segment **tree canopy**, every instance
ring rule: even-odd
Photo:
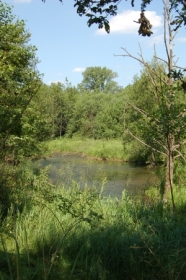
[[[99,0],[101,1],[95,0],[74,0],[75,2],[74,7],[78,8],[77,9],[77,15],[78,13],[80,17],[84,15],[88,18],[87,23],[89,27],[93,24],[97,24],[99,28],[103,28],[104,27],[108,34],[110,31],[110,27],[108,17],[111,16],[117,16],[118,6],[121,2],[128,1],[126,0]],[[170,9],[175,11],[176,12],[176,16],[175,17],[172,21],[172,23],[175,27],[175,29],[179,28],[182,24],[186,25],[186,1],[184,0],[171,0],[169,1],[170,5]],[[153,0],[140,0],[140,2],[141,2],[141,11],[144,13],[147,7]],[[135,3],[139,0],[130,0],[131,2],[132,7],[134,7]],[[44,2],[47,0],[41,0]],[[63,2],[63,0],[58,1]]]
[[[117,84],[113,79],[118,77],[118,74],[109,69],[105,67],[87,67],[85,71],[82,73],[83,77],[82,83],[79,84],[80,91],[81,90],[87,90],[92,92],[93,91],[111,93],[113,93],[119,90],[119,86]]]

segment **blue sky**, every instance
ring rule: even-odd
[[[156,0],[150,5],[146,14],[153,25],[153,35],[149,38],[139,36],[137,31],[139,27],[133,20],[138,20],[140,13],[140,5],[136,4],[134,9],[130,6],[130,0],[121,2],[119,6],[118,16],[114,17],[110,19],[111,33],[107,34],[102,30],[98,30],[96,24],[88,29],[86,17],[80,17],[77,15],[73,0],[63,0],[63,4],[57,0],[48,0],[44,3],[40,0],[6,0],[5,2],[13,7],[13,12],[18,18],[26,20],[26,28],[30,31],[31,35],[30,43],[34,45],[38,48],[37,55],[40,61],[37,68],[40,72],[44,74],[43,81],[47,84],[59,81],[63,83],[66,77],[75,86],[82,81],[82,71],[91,66],[97,66],[106,67],[118,73],[118,77],[116,80],[120,86],[126,86],[132,82],[134,75],[140,72],[141,67],[137,61],[117,55],[124,54],[124,51],[120,48],[126,48],[132,55],[137,56],[139,52],[139,43],[143,51],[144,58],[150,61],[153,56],[155,43],[156,47],[156,52],[159,57],[165,58],[165,50],[163,40],[163,31],[162,0]],[[174,53],[179,58],[178,65],[186,68],[186,28],[181,28],[178,33],[175,40],[175,48]],[[136,0],[138,4],[142,1]]]

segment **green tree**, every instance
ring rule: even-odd
[[[121,138],[123,134],[123,121],[124,123],[123,114],[123,110],[125,102],[123,96],[124,92],[123,91],[113,95],[111,94],[107,94],[107,99],[103,100],[102,102],[102,106],[97,115],[96,116],[94,126],[94,138],[99,139]]]
[[[98,24],[99,29],[104,27],[109,34],[110,30],[110,29],[108,17],[117,15],[118,6],[121,2],[128,1],[126,0],[98,0],[100,1],[94,0],[74,0],[75,2],[74,7],[78,8],[77,9],[77,13],[80,16],[84,15],[89,18],[88,19],[87,23],[89,27],[93,24]],[[182,24],[186,25],[186,4],[185,0],[171,0],[170,3],[170,9],[175,11],[176,12],[176,16],[175,17],[172,21],[172,23],[175,27],[175,29],[179,28]],[[154,0],[142,0],[140,1],[141,5],[141,11],[144,12],[147,7]],[[134,4],[138,1],[136,0],[130,0],[132,7],[134,7]],[[143,27],[143,23],[142,22],[141,27]],[[44,2],[47,0],[41,0]],[[63,2],[63,0],[58,1]]]
[[[52,123],[52,128],[51,133],[52,131],[52,137],[58,136],[62,136],[63,132],[63,87],[64,89],[63,84],[59,83],[52,83],[49,88],[49,93],[51,102],[51,104],[49,100],[47,101],[48,105],[49,108],[50,106],[50,112],[51,112],[49,116],[50,120]]]
[[[62,84],[63,83],[52,83],[51,85],[47,85],[43,84],[37,95],[34,99],[34,107],[38,113],[39,118],[43,125],[40,129],[41,135],[45,140],[50,139],[56,137],[60,137],[66,134],[70,119],[72,118],[75,105],[77,101],[79,94],[76,88],[74,88],[66,79],[66,82]]]
[[[83,94],[79,94],[76,99],[74,103],[74,107],[71,113],[67,127],[66,136],[71,137],[76,134],[84,137],[89,137],[97,139],[121,138],[123,131],[123,109],[124,105],[123,92],[120,92],[115,94],[100,92],[96,92],[93,94],[90,92],[84,92]]]
[[[25,157],[38,155],[41,150],[38,144],[40,139],[38,132],[41,124],[38,113],[31,104],[34,97],[37,93],[41,85],[41,76],[38,72],[36,66],[38,61],[36,57],[36,48],[28,43],[31,34],[26,30],[24,21],[18,19],[13,15],[12,10],[8,5],[0,1],[0,121],[0,207],[1,217],[7,213],[9,207],[16,201],[18,197],[23,196],[23,189],[28,187],[29,182],[25,180],[25,175],[26,171],[24,166],[18,164]]]
[[[60,86],[59,84],[55,84],[51,85],[51,90],[53,90],[54,102],[54,103],[53,107],[56,115],[55,118],[54,122],[55,126],[55,137],[59,136],[60,137],[65,135],[67,131],[70,120],[73,114],[74,108],[78,98],[79,93],[76,88],[75,88],[66,80],[66,84],[61,84],[61,88],[57,92],[56,88]]]
[[[82,94],[79,94],[79,98],[76,101],[74,109],[68,125],[67,131],[67,135],[72,138],[73,134],[78,134],[84,137],[94,137],[94,128],[95,120],[96,116],[101,109],[104,102],[105,98],[107,95],[103,93],[99,93],[95,92],[95,94],[93,94],[89,92],[86,92]]]
[[[40,75],[36,69],[36,65],[38,61],[36,57],[36,48],[28,44],[30,37],[30,33],[25,30],[25,25],[24,21],[15,18],[10,7],[1,1],[0,2],[0,78],[0,116],[1,120],[0,129],[0,159],[11,158],[15,160],[21,156],[24,156],[24,152],[26,151],[26,155],[34,153],[33,146],[33,135],[25,133],[27,129],[25,123],[27,122],[26,113],[28,107],[32,99],[36,94],[41,84]],[[31,142],[31,147],[29,150],[29,145]]]
[[[51,139],[55,134],[55,126],[54,121],[56,117],[56,113],[54,107],[54,97],[51,91],[51,86],[44,84],[42,84],[37,95],[35,96],[30,104],[29,109],[35,112],[35,117],[37,111],[37,117],[39,121],[40,119],[40,125],[36,127],[38,127],[38,135],[42,142],[43,141],[49,139]]]
[[[80,91],[85,91],[83,90],[97,92],[114,93],[120,90],[120,88],[117,83],[113,80],[118,77],[118,74],[109,69],[105,67],[87,67],[85,71],[82,73],[83,77],[83,79],[81,83],[77,86],[79,87]]]

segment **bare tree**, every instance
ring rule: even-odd
[[[156,112],[150,114],[147,111],[128,101],[127,104],[140,113],[148,124],[149,129],[152,131],[153,136],[150,144],[140,137],[128,129],[128,133],[138,141],[151,149],[151,150],[162,154],[165,159],[166,164],[165,173],[165,181],[163,195],[163,200],[167,201],[170,192],[173,208],[175,209],[173,190],[174,163],[176,158],[181,157],[183,161],[185,161],[184,152],[184,146],[186,143],[185,137],[186,133],[186,112],[185,95],[186,91],[185,87],[184,74],[185,69],[177,66],[177,61],[174,61],[175,57],[173,54],[173,41],[176,35],[177,31],[173,30],[171,23],[171,15],[170,0],[163,0],[164,12],[163,11],[164,21],[164,44],[166,52],[166,59],[162,59],[155,54],[154,56],[155,66],[145,61],[141,48],[138,57],[132,55],[124,48],[122,48],[126,54],[120,56],[129,57],[138,61],[144,68],[149,81],[149,91],[153,94],[154,102],[156,102],[157,106]]]

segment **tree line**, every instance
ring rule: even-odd
[[[64,136],[67,137],[79,136],[84,137],[90,137],[96,139],[100,139],[121,138],[123,131],[123,109],[124,105],[123,94],[123,90],[119,89],[119,91],[114,93],[114,94],[110,92],[97,90],[82,90],[82,84],[77,87],[73,87],[67,80],[66,84],[56,83],[49,85],[43,85],[34,101],[38,108],[37,108],[40,113],[40,118],[46,123],[42,125],[45,132],[46,140],[51,138]]]

